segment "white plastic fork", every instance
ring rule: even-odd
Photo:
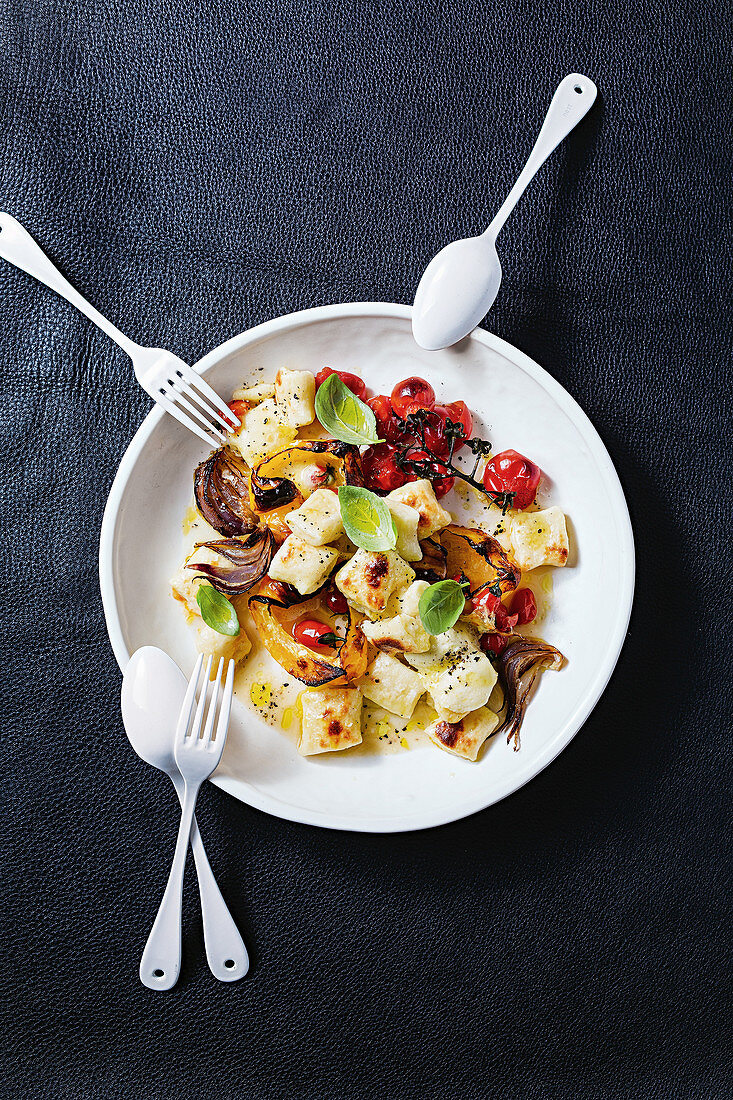
[[[201,784],[215,769],[220,761],[226,739],[233,691],[234,661],[229,661],[223,691],[221,685],[224,660],[220,659],[213,687],[209,693],[212,656],[203,664],[203,656],[198,657],[181,709],[175,737],[175,759],[185,783],[181,820],[171,870],[162,901],[142,955],[139,972],[142,983],[150,989],[167,990],[175,985],[179,977],[181,962],[181,923],[182,895],[185,863],[196,800]],[[203,666],[204,673],[195,714],[190,722]],[[204,726],[207,695],[209,699]],[[213,728],[218,710],[215,735]]]
[[[0,211],[0,256],[47,286],[76,307],[122,348],[131,358],[136,379],[148,395],[177,420],[211,446],[218,447],[225,441],[225,434],[241,424],[239,420],[212,388],[200,375],[180,358],[167,350],[140,346],[128,338],[86,301],[54,266],[24,227],[9,214]]]

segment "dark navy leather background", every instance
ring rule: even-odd
[[[277,0],[164,3],[135,0],[1,0],[0,207],[19,217],[77,287],[135,340],[168,347],[191,361],[240,330],[284,312],[345,299],[410,301],[421,269],[440,245],[485,226],[521,168],[557,82],[572,69],[589,74],[601,89],[597,107],[542,171],[500,240],[505,279],[490,327],[538,360],[582,403],[608,446],[628,495],[637,544],[639,583],[629,636],[614,678],[585,728],[549,770],[504,803],[456,825],[399,837],[345,835],[286,823],[254,811],[207,786],[198,813],[214,867],[253,953],[251,977],[226,988],[206,968],[193,877],[186,884],[183,977],[173,993],[156,996],[140,987],[136,966],[163,888],[177,823],[171,788],[130,753],[118,716],[119,673],[105,634],[95,560],[106,493],[125,447],[149,406],[121,353],[60,299],[0,261],[0,407],[2,411],[2,764],[0,770],[2,1009],[0,1096],[51,1100],[547,1098],[713,1098],[731,1094],[726,959],[730,917],[725,862],[730,764],[730,474],[725,440],[731,390],[730,33],[715,4],[498,0],[384,3]]]

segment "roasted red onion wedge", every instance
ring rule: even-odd
[[[194,476],[194,494],[198,508],[204,518],[215,530],[226,536],[235,536],[250,533],[258,524],[249,506],[249,476],[247,468],[240,456],[228,448],[224,447],[216,451],[197,467]]]
[[[539,640],[514,634],[497,660],[498,677],[505,693],[505,716],[501,725],[495,730],[495,734],[507,732],[507,743],[514,739],[514,751],[520,748],[519,733],[531,688],[538,673],[544,669],[558,670],[564,665],[564,657],[557,649]]]
[[[231,563],[231,567],[209,563],[193,564],[186,566],[208,580],[215,589],[227,596],[241,595],[252,589],[266,574],[276,548],[276,543],[271,531],[267,528],[259,528],[242,537],[211,541],[197,544],[208,548]]]

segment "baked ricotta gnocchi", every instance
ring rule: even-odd
[[[269,663],[272,680],[298,686],[298,697],[278,724],[298,729],[297,751],[306,756],[355,750],[375,723],[391,732],[377,735],[407,749],[416,728],[425,742],[470,762],[477,760],[486,741],[500,731],[519,748],[519,731],[533,680],[542,668],[561,669],[563,655],[533,634],[550,589],[549,568],[566,567],[570,551],[565,515],[558,505],[538,506],[541,468],[511,449],[494,455],[487,440],[472,437],[472,414],[462,400],[438,405],[433,388],[422,378],[403,379],[389,395],[368,396],[363,379],[325,367],[318,375],[284,365],[272,380],[242,386],[232,396],[232,430],[225,445],[202,462],[194,473],[194,505],[186,522],[186,556],[171,581],[171,591],[188,619],[198,651],[233,658],[244,667],[261,657]],[[475,502],[483,520],[469,527],[451,511],[451,502]],[[271,706],[272,690],[265,682],[249,691],[254,704]]]

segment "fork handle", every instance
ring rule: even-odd
[[[132,358],[139,347],[122,333],[96,310],[68,281],[51,262],[33,238],[17,220],[5,212],[0,212],[0,256],[54,291],[77,308],[113,340]]]
[[[139,972],[141,982],[148,988],[156,990],[168,990],[175,985],[179,977],[181,962],[181,919],[184,870],[196,799],[201,782],[194,784],[186,783],[180,825],[171,869],[162,901],[142,955]]]
[[[212,973],[218,980],[226,982],[238,980],[245,976],[249,968],[249,959],[245,945],[220,891],[209,862],[194,815],[191,827],[190,840],[195,862],[200,894],[205,945],[208,964]],[[181,776],[171,777],[182,805],[185,786]]]

